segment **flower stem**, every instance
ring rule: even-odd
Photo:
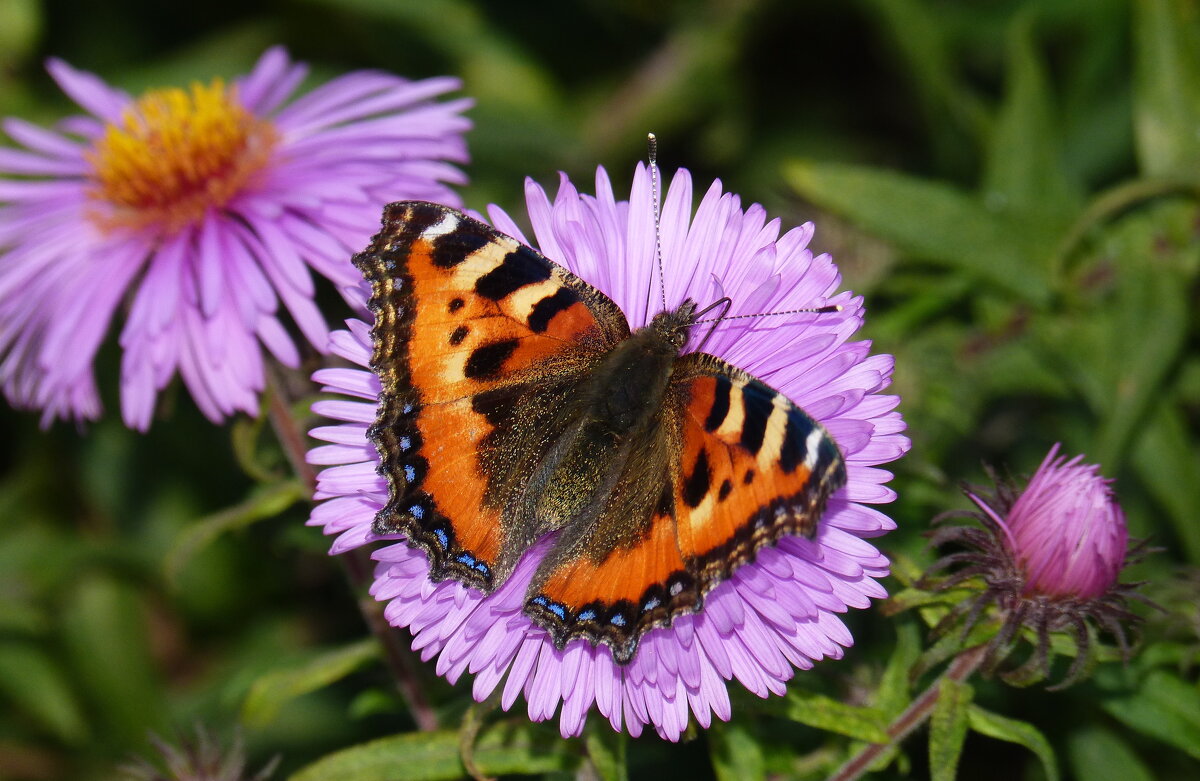
[[[944,673],[910,704],[908,708],[895,719],[887,730],[890,739],[888,743],[869,744],[852,757],[830,777],[828,781],[852,781],[859,778],[883,753],[904,740],[907,736],[930,717],[937,702],[941,683],[945,679],[963,682],[975,672],[985,658],[987,648],[986,644],[969,649],[957,656]]]
[[[431,732],[439,728],[437,715],[424,693],[418,677],[412,653],[406,645],[400,631],[387,622],[381,603],[368,595],[358,599],[359,608],[369,628],[379,641],[385,652],[386,661],[398,689],[420,731]],[[373,567],[367,552],[361,548],[357,548],[340,557],[348,577],[358,593],[364,593],[371,580]]]
[[[307,461],[307,452],[305,436],[293,414],[281,379],[277,377],[277,370],[268,370],[268,417],[278,440],[294,472],[303,482],[311,496],[316,490],[316,476],[311,466]]]
[[[468,708],[463,720],[459,733],[459,746],[460,758],[467,773],[476,781],[494,781],[490,777],[485,775],[477,765],[474,754],[475,746],[480,731],[485,723],[487,715],[498,707],[499,699],[496,691],[482,702],[473,704]]]
[[[372,580],[373,565],[366,550],[358,548],[339,557],[346,575],[356,595],[358,606],[368,627],[383,649],[386,663],[417,726],[422,731],[433,731],[439,728],[437,716],[424,693],[417,675],[412,653],[407,647],[400,631],[388,624],[381,604],[366,594]],[[279,369],[273,367],[268,372],[268,417],[278,440],[296,474],[305,483],[310,497],[316,490],[316,474],[307,461],[306,435],[292,411],[286,389],[285,379],[279,375]]]

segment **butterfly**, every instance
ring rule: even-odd
[[[522,243],[461,212],[429,202],[400,202],[386,206],[382,230],[353,261],[371,285],[370,309],[375,317],[371,366],[381,383],[377,420],[367,433],[378,452],[389,498],[372,523],[377,535],[399,535],[428,555],[431,580],[452,578],[490,594],[506,582],[525,553],[547,534],[557,534],[525,593],[524,613],[561,647],[577,637],[608,645],[617,664],[630,663],[645,632],[702,609],[706,594],[786,534],[813,536],[830,496],[847,482],[843,457],[828,431],[781,393],[712,354],[683,351],[697,319],[697,304],[689,298],[633,331],[620,308],[602,292]]]

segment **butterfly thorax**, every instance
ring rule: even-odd
[[[634,434],[642,428],[655,425],[674,362],[687,341],[696,304],[689,300],[675,310],[665,311],[655,316],[650,324],[638,330],[609,353],[596,369],[583,396],[588,403],[587,417],[597,424],[596,430],[610,433],[615,441]]]

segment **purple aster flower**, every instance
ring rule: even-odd
[[[1001,674],[1007,681],[1024,685],[1048,676],[1051,657],[1050,634],[1067,632],[1077,644],[1076,655],[1063,681],[1051,688],[1062,688],[1077,681],[1085,670],[1091,645],[1089,623],[1097,623],[1115,638],[1123,654],[1130,653],[1122,622],[1138,621],[1125,607],[1135,585],[1117,582],[1122,569],[1138,551],[1129,552],[1126,519],[1111,490],[1112,481],[1101,477],[1098,466],[1082,463],[1083,456],[1063,457],[1055,444],[1023,491],[1006,482],[999,482],[994,497],[975,488],[965,492],[980,512],[947,514],[938,520],[965,515],[984,527],[946,525],[932,535],[935,545],[950,543],[963,548],[940,559],[930,569],[920,585],[937,590],[976,584],[976,597],[958,601],[936,628],[936,635],[957,627],[965,636],[992,606],[999,608],[997,633],[990,642],[985,667],[993,670],[1013,651],[1022,627],[1029,627],[1037,641],[1033,654],[1022,666]],[[947,577],[934,580],[941,571],[951,571]]]
[[[91,364],[99,345],[126,298],[130,301],[120,336],[122,411],[127,425],[144,431],[150,423],[156,395],[178,371],[204,415],[217,422],[239,409],[255,415],[264,381],[263,346],[283,365],[298,366],[299,350],[279,318],[280,299],[300,332],[320,350],[328,344],[327,324],[313,301],[313,269],[340,288],[357,285],[359,275],[347,259],[375,231],[380,203],[399,198],[422,198],[454,204],[459,200],[446,183],[462,183],[462,175],[449,161],[465,161],[466,99],[437,103],[431,99],[460,86],[452,77],[412,81],[382,72],[350,73],[292,100],[308,69],[275,47],[264,54],[251,73],[232,82],[153,90],[136,99],[56,59],[47,63],[51,76],[89,114],[67,118],[54,131],[9,118],[3,128],[22,149],[0,149],[0,284],[0,384],[12,405],[43,410],[43,426],[56,418],[95,419],[101,410]]]
[[[413,632],[415,648],[453,683],[466,672],[474,676],[473,695],[480,702],[499,687],[505,710],[523,695],[533,721],[558,717],[563,736],[579,735],[593,706],[616,728],[638,736],[647,724],[668,740],[678,740],[691,717],[703,727],[732,715],[726,682],[735,679],[760,697],[783,693],[796,668],[809,669],[819,658],[839,658],[853,640],[838,614],[886,595],[876,580],[888,573],[888,560],[865,540],[895,528],[892,520],[869,505],[893,501],[889,473],[875,466],[899,458],[909,447],[895,396],[884,395],[894,363],[890,355],[870,355],[870,343],[849,341],[862,323],[862,298],[836,292],[841,280],[830,258],[806,249],[814,230],[810,223],[783,234],[758,203],[743,209],[739,198],[713,182],[694,214],[691,176],[683,169],[676,174],[662,205],[661,234],[667,303],[674,307],[687,296],[703,304],[728,294],[734,301],[732,315],[841,304],[839,313],[721,321],[705,348],[782,391],[830,430],[846,459],[849,483],[832,498],[814,539],[787,536],[707,594],[703,610],[645,634],[631,663],[618,666],[608,647],[577,639],[558,651],[548,633],[522,614],[525,593],[551,538],[532,548],[503,585],[489,596],[454,581],[431,582],[426,554],[401,542],[375,551],[378,564],[372,594],[385,602],[388,621]],[[625,311],[632,329],[647,325],[658,306],[652,191],[646,167],[638,166],[629,201],[616,201],[605,170],[597,170],[596,196],[580,195],[564,175],[554,201],[532,180],[525,185],[528,214],[540,252],[604,291]],[[349,398],[317,402],[314,411],[339,423],[314,429],[313,436],[330,443],[311,450],[310,461],[323,465],[312,523],[337,536],[332,554],[375,541],[371,524],[389,494],[365,431],[376,420],[377,377],[364,369],[325,369],[314,376],[327,390]],[[373,351],[368,324],[349,320],[349,330],[333,333],[331,351],[365,368]],[[511,216],[492,205],[488,213],[497,228],[530,245]]]

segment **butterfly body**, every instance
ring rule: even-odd
[[[702,608],[704,595],[784,534],[813,535],[829,496],[846,481],[843,460],[828,432],[778,392],[713,355],[684,351],[697,308],[689,299],[632,333],[622,311],[602,293],[532,250],[461,213],[433,204],[410,202],[388,206],[383,230],[355,261],[371,283],[375,349],[372,364],[382,383],[379,416],[368,436],[379,450],[390,499],[375,520],[377,534],[401,534],[429,555],[432,579],[454,578],[490,593],[509,579],[523,555],[548,533],[557,535],[526,590],[525,612],[561,645],[578,636],[610,646],[617,663],[629,662],[644,632]]]

